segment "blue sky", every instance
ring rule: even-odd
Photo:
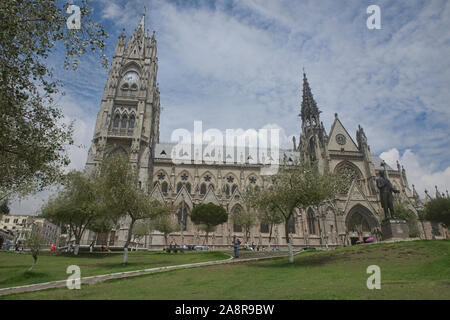
[[[317,1],[231,0],[225,1],[145,0],[99,0],[94,2],[94,18],[104,25],[109,35],[107,57],[111,58],[115,43],[124,27],[128,38],[138,24],[145,4],[147,8],[146,24],[150,31],[156,30],[159,65],[158,80],[161,93],[161,141],[168,141],[173,130],[180,128],[193,129],[194,120],[202,120],[204,130],[211,128],[226,129],[276,127],[282,128],[286,146],[290,146],[291,136],[300,134],[301,73],[304,66],[315,98],[322,113],[321,118],[328,132],[336,111],[347,130],[354,136],[359,123],[364,128],[373,154],[381,155],[392,166],[397,159],[405,167],[410,184],[414,183],[421,195],[426,187],[434,195],[435,184],[442,193],[450,187],[450,107],[450,3],[446,1],[397,1],[325,0]],[[71,148],[72,168],[83,169],[107,75],[95,56],[84,56],[76,72],[62,70],[62,52],[56,51],[51,60],[56,76],[64,81],[66,96],[61,98],[60,103],[68,120],[76,120],[75,137],[77,144],[86,148]],[[33,213],[47,196],[48,192],[13,205],[14,213]],[[366,27],[367,7],[374,4],[381,7],[381,30],[370,30]]]

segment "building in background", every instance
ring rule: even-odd
[[[30,232],[36,232],[40,234],[43,239],[44,245],[50,245],[57,242],[57,240],[61,233],[60,227],[41,217],[28,215],[4,215],[0,221],[0,228],[3,232],[12,236],[13,243],[23,243]]]

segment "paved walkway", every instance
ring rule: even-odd
[[[280,257],[288,257],[288,252],[281,252],[268,256],[247,258],[241,257],[236,259],[231,256],[227,259],[223,260],[186,264],[180,265],[159,267],[140,270],[122,272],[100,275],[85,277],[81,277],[81,284],[93,284],[113,279],[119,279],[167,271],[173,270],[199,267],[224,264],[239,263],[269,259]],[[61,288],[66,287],[66,280],[55,281],[7,288],[0,288],[0,296],[17,293],[36,291],[54,288]],[[294,255],[299,253],[303,251],[296,251]]]

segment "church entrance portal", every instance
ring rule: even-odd
[[[379,224],[377,220],[371,211],[365,207],[361,205],[357,205],[351,209],[347,215],[346,221],[346,225],[348,233],[348,236],[352,245],[363,243],[368,239],[375,236],[375,230],[379,228]]]

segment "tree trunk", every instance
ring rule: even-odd
[[[80,237],[76,237],[75,242],[75,244],[74,255],[78,255],[79,251],[80,243],[81,240]]]
[[[126,247],[124,247],[124,254],[123,261],[123,265],[126,265],[127,264],[128,256],[128,248]]]
[[[285,222],[285,226],[286,240],[288,246],[289,254],[289,261],[290,263],[294,263],[294,259],[292,245],[290,241],[289,232],[289,220],[288,218]]]
[[[27,271],[27,272],[31,272],[34,266],[36,265],[37,261],[37,255],[33,254],[33,258],[34,260],[32,265]]]
[[[273,224],[271,224],[270,227],[269,236],[269,240],[268,249],[270,252],[271,248],[272,233],[273,231]]]
[[[125,244],[124,247],[124,254],[123,265],[125,265],[127,264],[128,256],[128,247],[131,241],[132,236],[132,232],[135,221],[136,220],[132,218],[131,221],[128,231],[127,239]]]
[[[205,241],[206,246],[208,246],[208,238],[209,232],[206,232],[206,236]]]

